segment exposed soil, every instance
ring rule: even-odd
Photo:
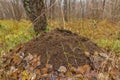
[[[23,45],[20,51],[24,52],[25,53],[37,54],[41,56],[41,65],[42,63],[41,67],[44,67],[46,63],[52,64],[54,68],[54,69],[58,69],[61,66],[67,66],[65,67],[73,66],[75,67],[87,64],[91,65],[92,64],[89,58],[90,57],[88,57],[83,53],[86,51],[91,52],[89,53],[93,54],[95,50],[96,51],[100,52],[102,51],[96,44],[92,42],[87,38],[81,36],[73,33],[67,30],[63,30],[57,29],[50,32],[48,32],[40,33],[42,34],[38,37],[24,44]]]

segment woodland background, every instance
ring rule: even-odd
[[[53,19],[62,20],[63,16],[65,20],[66,21],[73,19],[75,20],[82,19],[107,19],[113,22],[119,21],[120,17],[120,1],[118,0],[45,0],[46,11],[44,12],[47,14],[47,18],[49,19]],[[21,0],[9,0],[11,1],[5,0],[1,0],[0,3],[0,19],[13,19],[20,20],[22,18],[26,18],[26,15],[24,9],[22,5]]]

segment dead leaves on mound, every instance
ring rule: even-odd
[[[70,67],[68,68],[63,65],[59,67],[57,71],[56,72],[53,68],[53,65],[47,63],[45,67],[41,67],[41,56],[35,55],[31,55],[30,53],[26,54],[20,52],[18,53],[10,53],[2,56],[2,62],[0,68],[0,75],[2,80],[35,80],[68,80],[119,80],[120,78],[120,67],[119,63],[120,59],[120,55],[118,55],[112,54],[108,56],[106,54],[105,57],[102,53],[100,56],[104,57],[104,60],[101,60],[101,64],[99,64],[99,68],[96,68],[94,69],[89,65],[78,66],[77,68],[73,67]],[[93,64],[97,63],[94,61],[97,60],[97,59],[99,55],[98,53],[94,53],[96,54],[91,57],[91,62],[92,60]],[[85,52],[86,55],[90,57],[88,52]]]

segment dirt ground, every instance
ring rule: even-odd
[[[56,29],[50,32],[47,32],[41,33],[41,35],[34,39],[22,45],[20,52],[21,51],[25,53],[37,54],[37,55],[41,56],[41,65],[42,63],[41,67],[44,67],[46,63],[47,64],[52,64],[54,69],[57,70],[60,66],[64,66],[68,68],[71,66],[74,66],[75,67],[87,64],[92,65],[92,64],[88,56],[85,55],[85,51],[92,53],[90,54],[92,55],[95,51],[100,52],[102,52],[102,50],[94,43],[87,38],[84,37],[73,33],[71,31],[65,30]]]

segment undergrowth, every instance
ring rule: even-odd
[[[15,45],[26,42],[30,40],[34,37],[35,33],[34,35],[34,30],[33,30],[31,22],[26,20],[15,21],[13,20],[0,20],[0,52],[5,52],[14,47]]]
[[[65,24],[63,24],[64,22],[49,20],[49,23],[50,29],[61,28],[67,29],[72,31],[73,32],[74,32],[89,38],[94,42],[95,42],[101,47],[105,49],[106,49],[116,52],[120,52],[120,26],[118,21],[118,24],[114,24],[106,20],[99,21],[90,19],[89,19],[82,21],[83,20],[71,21],[65,22]]]
[[[81,20],[73,21],[69,21],[64,24],[63,24],[64,22],[55,20],[49,20],[48,22],[49,30],[55,29],[56,28],[60,28],[70,30],[73,32],[74,32],[89,38],[93,41],[95,42],[101,47],[105,49],[107,49],[111,50],[115,52],[120,52],[120,26],[118,25],[116,25],[107,21],[107,20],[98,21],[90,19],[88,21],[88,19],[83,21]],[[28,41],[32,39],[35,35],[31,22],[26,20],[15,21],[13,20],[0,20],[0,52],[5,51],[7,51],[12,48],[17,44],[23,43]]]

